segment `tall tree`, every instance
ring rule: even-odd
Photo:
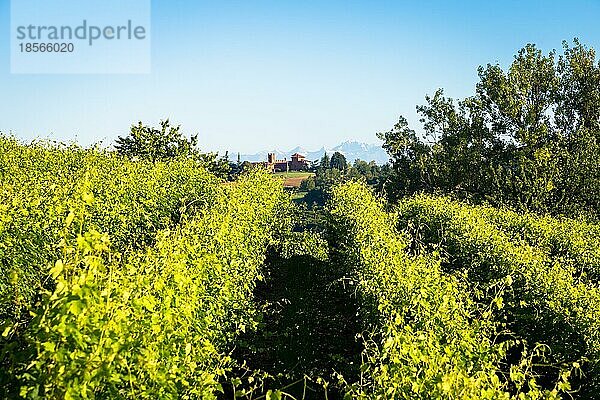
[[[378,134],[390,156],[392,170],[388,192],[391,199],[419,191],[439,191],[527,210],[542,212],[600,214],[600,67],[593,49],[588,49],[576,40],[573,48],[564,43],[564,53],[557,59],[554,51],[546,55],[530,43],[517,53],[511,65],[505,70],[498,64],[478,68],[479,78],[474,95],[458,101],[445,97],[441,89],[431,97],[426,95],[426,104],[417,107],[423,126],[424,136],[418,136],[403,117],[391,131]]]
[[[330,168],[339,170],[340,171],[345,171],[347,167],[347,161],[345,157],[342,153],[338,152],[335,152],[332,156],[329,164]]]
[[[218,153],[201,153],[197,147],[197,135],[192,135],[189,139],[182,133],[179,125],[175,126],[171,125],[169,119],[160,122],[160,128],[148,126],[140,122],[136,125],[131,126],[129,134],[125,136],[120,136],[116,139],[115,148],[120,155],[145,159],[155,162],[160,161],[167,161],[175,158],[184,157],[193,159],[201,165],[219,177],[226,178],[230,169],[227,152],[225,157],[218,157]]]
[[[197,135],[192,135],[188,140],[180,131],[180,126],[172,126],[168,119],[160,122],[160,127],[156,128],[145,125],[140,121],[137,125],[133,125],[130,130],[129,135],[117,138],[115,147],[119,154],[131,157],[137,157],[149,159],[153,161],[162,161],[177,157],[186,156],[192,156],[197,154]]]
[[[325,152],[319,163],[319,167],[322,168],[326,169],[330,167],[330,159],[327,153]]]

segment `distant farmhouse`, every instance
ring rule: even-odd
[[[262,162],[252,163],[255,165],[261,165],[271,172],[305,171],[309,169],[311,165],[310,161],[306,160],[306,158],[303,154],[296,153],[291,156],[291,160],[287,160],[287,157],[282,160],[277,160],[275,153],[269,153],[266,162]]]

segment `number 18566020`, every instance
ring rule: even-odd
[[[27,43],[20,43],[19,46],[21,52],[24,53],[72,53],[74,50],[74,43],[33,43],[29,42]]]

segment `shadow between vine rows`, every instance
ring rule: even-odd
[[[361,324],[357,315],[357,305],[344,286],[342,272],[335,266],[307,255],[297,256],[286,259],[271,254],[265,264],[266,278],[255,290],[255,297],[263,311],[261,324],[256,332],[242,336],[238,342],[233,355],[239,364],[245,363],[247,371],[262,371],[270,375],[260,393],[253,393],[252,398],[259,398],[269,389],[275,390],[279,389],[297,399],[343,399],[343,386],[339,381],[337,374],[341,374],[347,382],[355,382],[358,378],[362,348],[362,343],[356,340],[356,334],[361,332]],[[230,385],[225,385],[225,398],[234,398]]]

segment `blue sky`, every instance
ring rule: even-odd
[[[250,152],[274,148],[289,149],[298,145],[311,149],[335,145],[346,140],[376,142],[375,132],[390,129],[402,113],[417,127],[415,105],[423,103],[425,95],[442,86],[451,97],[460,98],[472,94],[478,65],[489,63],[509,64],[516,51],[528,42],[535,43],[545,51],[561,47],[562,40],[577,37],[585,44],[600,49],[600,0],[570,1],[410,1],[220,1],[216,2],[175,0],[152,1],[152,66],[150,75],[10,75],[10,0],[0,0],[0,130],[24,139],[47,137],[60,140],[75,140],[85,145],[100,141],[108,144],[138,120],[153,124],[166,117],[182,125],[184,132],[199,134],[201,148],[205,150],[235,150]]]

